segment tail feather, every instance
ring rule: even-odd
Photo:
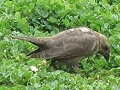
[[[34,45],[41,46],[45,44],[45,42],[44,38],[33,37],[21,36],[12,36],[13,39],[16,39],[28,41],[34,44]]]
[[[12,36],[13,39],[25,40],[26,41],[33,42],[35,38],[33,37],[21,36]]]
[[[32,58],[42,58],[49,59],[55,57],[53,55],[49,54],[49,50],[47,50],[39,51],[39,47],[38,49],[28,54],[27,56],[30,56]]]

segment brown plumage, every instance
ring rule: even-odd
[[[85,27],[78,27],[80,28],[75,28],[66,30],[59,33],[53,36],[47,37],[36,37],[18,36],[12,36],[12,38],[16,39],[25,40],[30,42],[39,47],[37,49],[27,55],[33,58],[40,58],[51,59],[51,63],[55,69],[56,67],[56,61],[69,65],[72,65],[75,72],[78,65],[78,61],[82,59],[98,53],[104,56],[107,61],[109,58],[109,45],[107,39],[104,35],[90,29]]]

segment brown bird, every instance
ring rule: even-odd
[[[84,58],[88,57],[95,54],[99,54],[103,55],[106,60],[108,61],[109,59],[109,54],[110,50],[109,49],[109,45],[107,39],[104,35],[90,29],[85,27],[78,27],[80,28],[75,28],[66,30],[59,33],[53,36],[47,37],[36,37],[18,36],[12,36],[12,38],[17,39],[24,40],[28,41],[37,46],[38,46],[38,48],[32,52],[27,55],[31,57],[32,58],[40,58],[51,59],[51,64],[54,68],[58,68],[56,66],[56,61],[59,62],[63,63],[67,65],[73,66],[73,69],[75,73],[76,71],[78,66],[78,62]]]

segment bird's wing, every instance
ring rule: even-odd
[[[35,50],[38,52],[34,52],[34,51],[30,54],[29,55],[34,58],[47,58],[45,59],[54,58],[64,58],[77,57],[88,56],[94,53],[97,43],[96,45],[96,40],[97,40],[95,36],[93,35],[88,34],[84,34],[80,36],[72,35],[73,36],[65,35],[62,37],[57,39],[53,39],[52,41],[48,43],[51,47],[50,48],[39,52],[39,48],[38,50]]]

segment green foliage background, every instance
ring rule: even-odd
[[[0,0],[0,90],[57,90],[119,90],[120,86],[120,0]],[[24,55],[36,48],[28,42],[16,40],[11,39],[10,35],[20,35],[24,34],[30,36],[41,36],[39,37],[49,36],[53,35],[63,30],[71,28],[79,27],[81,26],[85,26],[90,28],[101,33],[102,33],[108,37],[110,43],[111,51],[110,61],[106,62],[102,56],[97,56],[97,59],[94,55],[88,59],[81,60],[81,64],[83,67],[78,70],[78,74],[76,75],[65,72],[61,70],[55,70],[49,66],[49,61],[43,60],[38,59],[28,58]],[[36,66],[39,70],[36,74],[30,70],[30,66]]]

